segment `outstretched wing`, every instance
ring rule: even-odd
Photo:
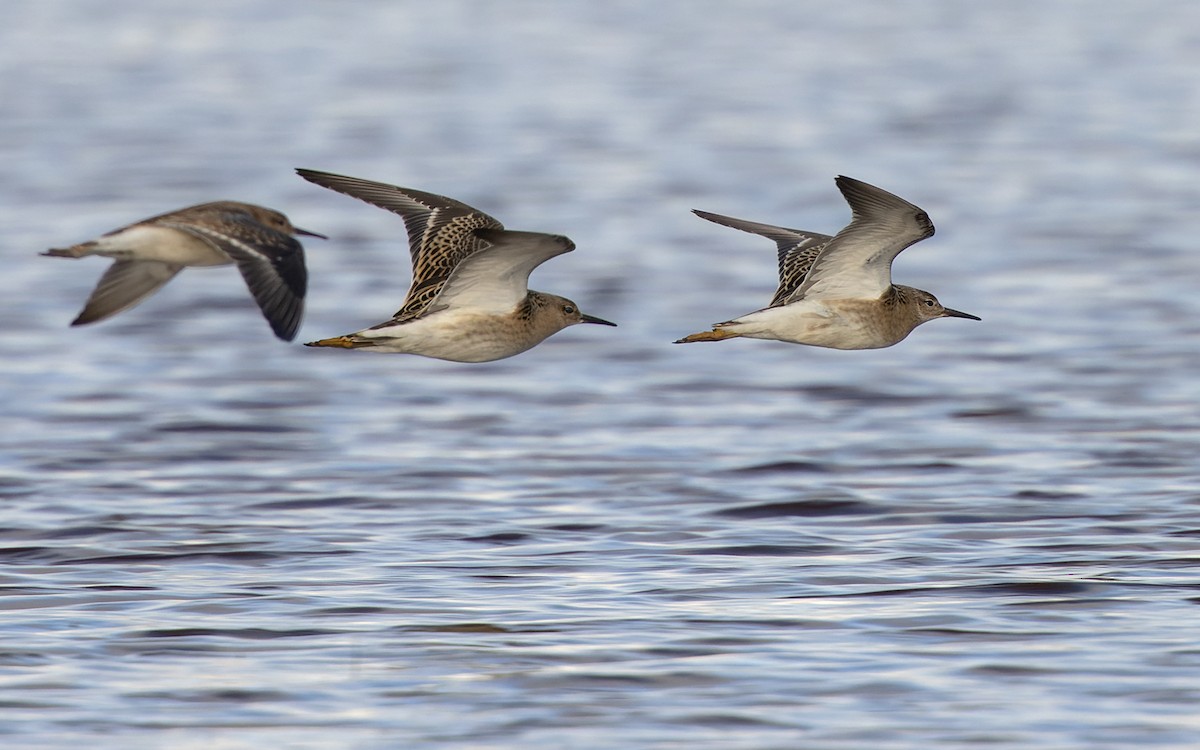
[[[832,237],[827,235],[755,222],[693,209],[697,216],[721,225],[766,237],[776,242],[779,274],[779,286],[768,307],[783,305],[802,282],[816,257]]]
[[[907,247],[934,234],[934,227],[927,214],[920,208],[888,192],[864,182],[840,175],[835,181],[852,210],[852,221],[830,240],[812,264],[805,279],[788,301],[806,297],[837,298],[878,298],[891,287],[891,265],[896,256]]]
[[[222,221],[216,224],[183,222],[160,218],[156,224],[190,234],[212,244],[234,260],[252,295],[277,337],[288,342],[294,338],[302,319],[307,283],[307,275],[303,247],[294,237],[262,224],[243,211],[233,209],[223,212]]]
[[[79,314],[71,325],[76,326],[100,321],[136,305],[151,295],[174,277],[184,267],[156,261],[114,261],[103,275]]]
[[[424,314],[441,293],[448,279],[461,262],[482,249],[481,240],[473,233],[478,229],[503,229],[502,224],[492,217],[462,202],[443,196],[379,182],[305,169],[297,169],[297,173],[306,180],[399,214],[405,222],[413,265],[413,281],[403,304],[394,316],[394,320],[407,320]]]
[[[482,249],[461,262],[448,279],[437,302],[438,307],[465,307],[497,314],[510,313],[527,296],[529,275],[537,266],[553,257],[572,251],[576,245],[564,236],[538,233],[485,228],[475,230],[474,234],[483,244]]]

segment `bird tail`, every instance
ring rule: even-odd
[[[695,333],[675,341],[676,344],[685,343],[690,343],[704,341],[717,341],[729,338],[738,337],[742,335],[727,329],[718,327],[713,329],[714,330]]]
[[[376,346],[374,341],[351,334],[306,343],[305,346],[316,347],[327,347],[353,349]]]
[[[93,240],[66,248],[52,248],[42,253],[41,256],[79,258],[89,254],[89,252],[97,245]]]

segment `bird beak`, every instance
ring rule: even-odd
[[[949,308],[944,308],[943,317],[955,317],[969,319],[979,321],[982,319],[980,317]]]
[[[615,327],[616,324],[606,320],[593,316],[585,314],[581,314],[581,322],[605,325]]]
[[[309,236],[318,238],[323,239],[328,239],[328,237],[324,235],[297,227],[293,227],[293,233],[297,235]]]

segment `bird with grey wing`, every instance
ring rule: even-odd
[[[323,235],[293,226],[283,213],[255,205],[228,200],[197,205],[155,216],[112,231],[96,239],[69,247],[45,251],[44,256],[74,258],[95,255],[114,259],[72,325],[81,325],[100,321],[140,304],[186,267],[203,267],[236,264],[260,309],[277,337],[287,341],[294,339],[302,318],[307,279],[303,249],[295,234],[325,239]]]
[[[350,334],[309,342],[307,346],[341,348],[388,353],[405,353],[458,362],[486,362],[514,356],[533,347],[563,329],[579,323],[616,324],[584,313],[568,298],[527,289],[530,273],[546,260],[574,250],[574,242],[560,235],[505,230],[498,220],[462,202],[439,195],[368,180],[305,169],[296,170],[305,180],[399,214],[405,223],[413,268],[411,285],[399,310],[387,321]]]
[[[911,287],[891,284],[891,265],[896,256],[907,247],[934,234],[934,227],[925,211],[895,195],[867,183],[840,175],[835,181],[852,210],[852,222],[833,237],[697,211],[701,218],[777,241],[780,285],[768,307],[712,326],[712,330],[691,334],[674,343],[689,343],[741,337],[765,339],[839,349],[871,349],[892,346],[907,337],[919,325],[938,318],[953,317],[980,320],[977,316],[944,307],[931,293]]]

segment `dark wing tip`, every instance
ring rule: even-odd
[[[576,244],[569,238],[563,235],[558,235],[536,232],[526,232],[493,227],[478,227],[471,230],[473,235],[479,239],[492,244],[498,244],[505,241],[514,242],[529,241],[554,243],[561,249],[561,253],[571,252],[576,248]]]
[[[934,227],[926,212],[914,204],[888,191],[857,179],[839,175],[836,179],[836,184],[856,217],[867,218],[901,217],[907,214],[920,229],[923,237],[930,237],[934,232]]]
[[[838,175],[835,180],[835,183],[839,189],[847,198],[847,200],[851,200],[852,196],[876,196],[882,194],[895,198],[895,196],[875,186],[860,180],[843,175]]]
[[[277,337],[285,341],[293,341],[301,324],[304,308],[303,295],[296,295],[284,284],[277,282],[273,284],[260,277],[250,284],[250,290],[264,317]]]
[[[295,337],[301,324],[304,305],[302,299],[292,299],[282,300],[274,306],[269,308],[260,306],[265,317],[275,335],[282,340],[291,342]]]
[[[305,180],[324,187],[329,187],[330,184],[340,179],[351,179],[346,176],[328,172],[303,168],[296,168],[295,170],[298,175]]]
[[[301,324],[307,287],[307,273],[302,254],[283,257],[273,262],[257,259],[238,259],[238,267],[251,294],[276,336],[285,341],[293,340]]]
[[[859,205],[875,206],[881,208],[893,208],[907,207],[917,209],[914,205],[892,193],[869,183],[839,174],[835,181],[839,189],[852,206]]]
[[[732,218],[718,214],[698,209],[691,209],[692,213],[697,216],[708,221],[728,226],[727,221]]]
[[[554,235],[552,240],[558,243],[564,248],[564,252],[571,252],[575,250],[577,246],[571,239],[563,235]]]
[[[881,191],[881,189],[871,184],[861,180],[844,175],[837,175],[835,179],[835,184],[841,189]]]
[[[390,184],[329,172],[296,167],[296,173],[302,178],[314,184],[364,200],[357,191],[379,189],[399,189]]]

